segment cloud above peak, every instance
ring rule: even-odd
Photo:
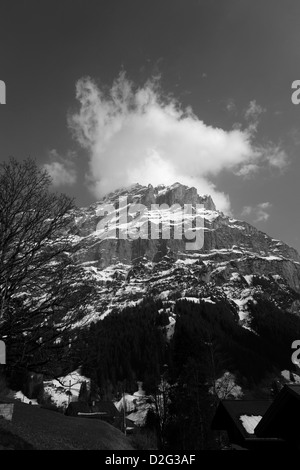
[[[259,222],[263,222],[268,220],[270,216],[269,212],[273,205],[269,202],[264,202],[258,204],[254,206],[245,206],[242,211],[241,215],[243,216],[241,217],[248,217],[252,218],[255,223]]]
[[[65,185],[75,185],[77,178],[77,174],[75,166],[75,156],[73,152],[69,152],[64,156],[59,155],[56,149],[51,149],[48,153],[48,158],[49,162],[44,164],[43,167],[48,173],[51,177],[53,186],[57,187]]]
[[[89,164],[88,180],[92,193],[98,198],[111,190],[138,182],[142,184],[171,184],[178,180],[184,184],[195,186],[200,194],[210,193],[219,210],[230,212],[229,197],[215,186],[212,180],[225,170],[241,175],[255,168],[262,157],[262,152],[257,150],[253,144],[253,136],[249,129],[234,129],[227,131],[206,124],[195,115],[191,107],[183,108],[174,97],[164,95],[160,87],[159,79],[152,79],[140,87],[134,86],[123,71],[109,88],[97,85],[95,81],[88,77],[80,79],[76,85],[76,97],[80,104],[78,112],[69,115],[68,122],[74,136],[81,146],[87,149]],[[248,119],[256,121],[262,109],[254,102],[249,106]],[[278,153],[276,161],[280,164],[281,158]]]

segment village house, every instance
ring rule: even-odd
[[[226,431],[231,449],[250,450],[274,450],[295,449],[300,450],[300,384],[290,384],[283,387],[273,401],[265,400],[222,400],[219,404],[212,422],[211,426],[213,430]]]

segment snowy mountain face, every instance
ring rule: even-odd
[[[139,184],[113,192],[88,208],[77,209],[71,214],[72,222],[70,236],[74,243],[80,243],[81,247],[76,260],[85,268],[86,276],[97,280],[99,296],[90,307],[90,312],[78,326],[102,319],[112,311],[139,304],[147,296],[163,300],[170,315],[169,335],[171,335],[175,320],[172,314],[174,304],[184,298],[196,302],[200,299],[211,303],[227,299],[236,311],[241,325],[247,328],[249,321],[249,303],[254,303],[262,297],[273,302],[279,307],[298,315],[300,311],[300,257],[296,250],[258,230],[248,223],[230,218],[217,210],[210,196],[200,196],[194,188],[175,183],[171,186],[146,187]],[[193,244],[190,236],[185,237],[184,229],[180,238],[180,227],[188,227],[198,244]]]

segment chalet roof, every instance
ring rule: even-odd
[[[300,384],[290,384],[286,386],[289,389],[290,393],[294,394],[294,395],[300,399]]]
[[[70,402],[66,410],[66,415],[76,416],[79,412],[89,412],[89,408],[88,404],[82,401],[79,401],[75,402]]]
[[[113,402],[109,401],[96,401],[94,405],[90,407],[92,412],[97,412],[106,413],[108,417],[109,416],[115,417],[120,415],[120,413],[116,407]]]
[[[256,434],[260,437],[284,437],[299,426],[300,414],[300,384],[290,384],[284,386],[271,405],[255,429]]]
[[[264,415],[272,403],[272,401],[266,400],[222,400],[218,407],[212,422],[212,429],[219,430],[225,430],[224,426],[225,422],[231,422],[239,432],[242,438],[252,438],[256,437],[254,433],[247,432],[248,427],[242,424],[246,420],[242,418],[244,417],[252,418],[258,422]]]

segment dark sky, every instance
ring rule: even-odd
[[[63,0],[1,0],[0,33],[0,79],[6,82],[8,104],[0,106],[0,161],[6,160],[10,154],[21,160],[29,155],[36,158],[41,165],[47,163],[54,150],[60,155],[76,155],[75,163],[77,178],[73,184],[62,184],[57,188],[75,197],[77,205],[87,205],[96,200],[87,183],[86,174],[90,169],[89,150],[79,145],[68,126],[67,116],[80,109],[75,94],[76,81],[88,75],[101,86],[110,86],[122,70],[139,87],[152,77],[159,75],[162,90],[180,103],[183,108],[190,106],[196,116],[207,125],[229,132],[237,122],[245,125],[245,115],[251,101],[262,109],[255,137],[255,145],[271,149],[283,162],[278,165],[263,165],[250,177],[243,177],[230,167],[210,176],[217,189],[229,196],[233,215],[245,219],[276,238],[281,239],[300,250],[299,178],[300,174],[300,108],[291,103],[291,83],[300,78],[300,4],[297,0]]]

